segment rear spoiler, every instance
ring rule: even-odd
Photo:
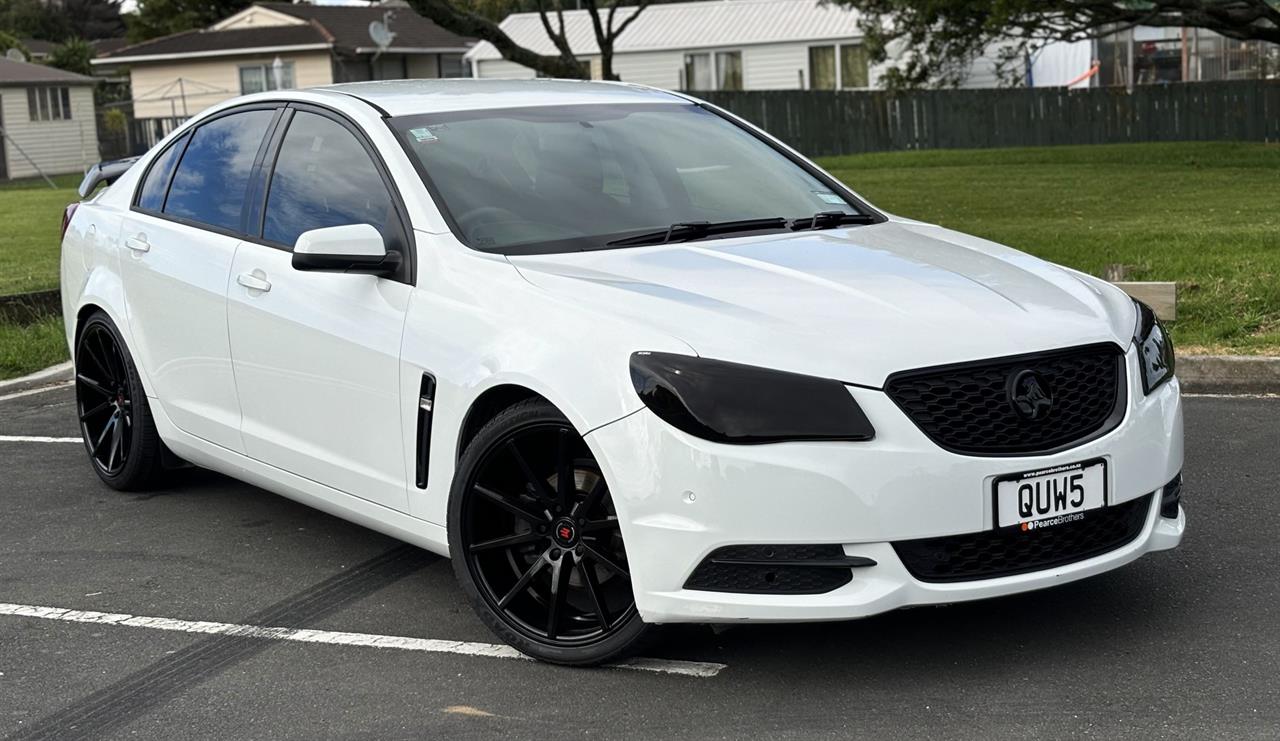
[[[102,183],[111,184],[131,168],[130,167],[141,158],[139,157],[121,159],[101,162],[92,166],[85,175],[78,189],[81,198],[86,198]]]

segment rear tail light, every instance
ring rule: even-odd
[[[62,219],[60,237],[65,238],[65,234],[74,215],[79,204],[78,202],[74,202],[67,205],[64,211]]]

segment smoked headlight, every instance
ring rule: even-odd
[[[1172,342],[1165,327],[1160,323],[1151,307],[1135,299],[1134,303],[1137,309],[1137,317],[1134,335],[1134,341],[1138,350],[1138,360],[1141,371],[1144,393],[1149,394],[1159,386],[1173,377],[1175,361]]]
[[[874,438],[874,429],[843,383],[839,381],[690,356],[663,353],[637,352],[630,357],[631,379],[641,399],[660,419],[692,435],[716,442],[744,444],[808,440],[866,441]]]

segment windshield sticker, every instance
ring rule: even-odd
[[[414,128],[409,130],[409,132],[415,139],[418,143],[435,141],[439,138],[428,128],[424,126],[419,128]]]
[[[830,204],[845,205],[845,200],[840,196],[834,193],[830,192],[814,191],[816,196],[825,203]]]

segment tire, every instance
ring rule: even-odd
[[[137,369],[115,324],[105,313],[98,311],[87,318],[77,332],[75,359],[77,411],[86,448],[94,471],[105,484],[117,490],[132,491],[145,489],[155,483],[162,469],[162,446]]]
[[[502,640],[527,655],[551,663],[584,666],[617,660],[637,650],[653,633],[637,613],[620,529],[605,480],[587,446],[565,417],[545,400],[527,400],[505,409],[484,426],[467,447],[459,464],[449,500],[449,542],[453,567],[459,583],[481,620]],[[573,481],[573,487],[560,487],[560,481]]]

